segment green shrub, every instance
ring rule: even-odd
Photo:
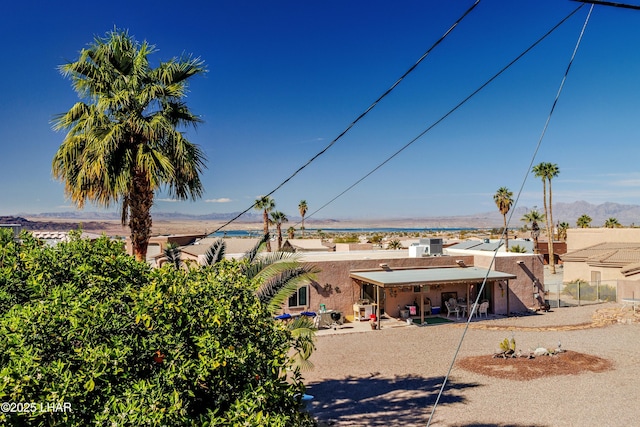
[[[168,267],[153,271],[124,253],[121,244],[104,238],[92,242],[76,239],[49,249],[29,241],[16,247],[3,244],[2,253],[13,254],[4,258],[12,268],[1,268],[0,281],[3,286],[5,310],[0,315],[0,402],[67,403],[72,410],[54,412],[0,413],[0,425],[47,425],[83,426],[92,425],[143,426],[164,425],[176,426],[235,425],[258,426],[313,425],[310,415],[299,411],[300,395],[305,391],[299,373],[292,367],[289,355],[291,336],[284,326],[274,321],[265,305],[260,302],[237,262],[221,262],[212,267],[187,271]]]

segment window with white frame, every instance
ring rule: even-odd
[[[299,307],[308,306],[308,296],[309,294],[307,285],[302,286],[289,298],[288,305],[291,308]]]

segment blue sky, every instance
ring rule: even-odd
[[[474,1],[446,1],[194,1],[183,4],[165,1],[43,2],[25,1],[4,4],[0,39],[4,41],[1,74],[0,130],[1,158],[0,215],[75,211],[63,192],[63,184],[52,179],[50,162],[64,135],[51,130],[51,117],[70,108],[77,99],[69,82],[58,73],[57,66],[75,59],[80,49],[115,27],[127,30],[140,41],[146,40],[158,47],[152,61],[165,60],[186,52],[202,58],[208,66],[208,75],[192,80],[187,102],[206,122],[186,135],[208,155],[204,198],[195,202],[176,202],[159,193],[153,211],[190,213],[235,212],[248,208],[258,196],[269,192],[338,135],[421,56]],[[587,4],[570,20],[470,101],[371,176],[316,214],[316,218],[359,218],[461,215],[496,210],[491,196],[503,185],[517,193],[527,173],[534,151],[589,8]],[[310,213],[324,205],[422,132],[535,41],[580,3],[567,0],[539,0],[534,2],[483,0],[413,73],[333,147],[273,195],[278,209],[295,218],[299,200],[306,199]],[[535,162],[558,163],[561,175],[553,181],[555,202],[574,202],[640,204],[640,122],[640,11],[596,6]],[[529,173],[518,206],[542,206],[541,182]],[[86,211],[99,210],[88,204]]]

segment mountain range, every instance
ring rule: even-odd
[[[380,218],[372,219],[344,218],[324,219],[308,218],[304,219],[310,228],[314,223],[321,224],[325,227],[329,224],[338,228],[348,223],[376,224],[380,226],[415,227],[472,227],[483,228],[500,227],[503,223],[502,215],[497,210],[467,215],[400,218]],[[627,205],[609,202],[597,205],[592,204],[585,201],[578,201],[570,203],[553,203],[553,216],[554,222],[567,222],[571,227],[575,227],[577,219],[584,214],[592,218],[591,227],[602,227],[608,218],[615,218],[624,226],[640,224],[640,205]],[[36,221],[45,221],[49,219],[86,220],[98,221],[103,220],[120,220],[118,212],[109,213],[87,212],[64,213],[18,214]],[[237,216],[239,212],[227,213],[212,213],[201,215],[178,213],[153,212],[153,218],[157,220],[208,221],[229,221]],[[517,207],[511,214],[510,228],[517,228],[522,225],[521,218],[532,208],[524,207]],[[238,218],[237,222],[244,223],[262,223],[262,213],[245,213]],[[288,222],[293,223],[301,219],[291,215]],[[0,217],[0,222],[5,222],[11,217]],[[544,210],[538,206],[538,212]]]

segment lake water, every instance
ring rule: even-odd
[[[471,227],[451,228],[404,228],[391,227],[387,228],[320,228],[322,229],[308,228],[305,229],[305,236],[311,236],[315,234],[320,230],[324,233],[331,234],[381,234],[420,233],[456,232],[463,231],[475,231],[480,229]],[[219,231],[208,236],[210,237],[260,237],[263,231],[251,230],[229,230],[227,231]],[[283,234],[286,234],[285,229],[283,229]]]

